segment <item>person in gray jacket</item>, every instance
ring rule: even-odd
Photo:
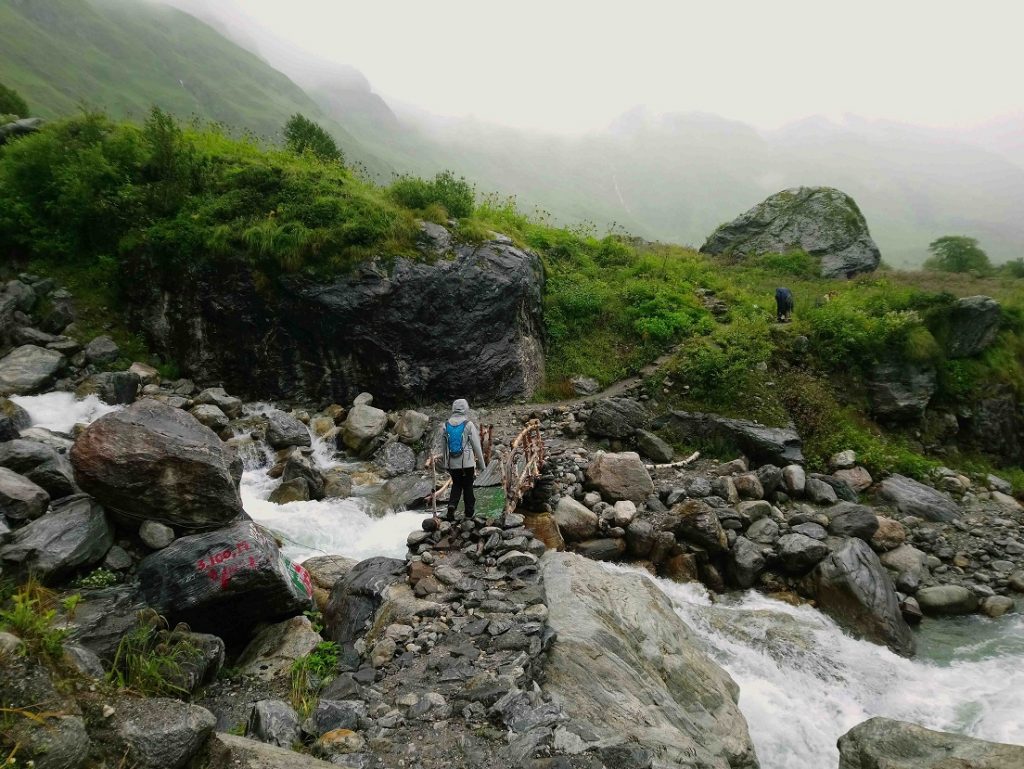
[[[442,424],[436,437],[431,457],[431,463],[442,458],[444,468],[448,470],[452,479],[452,486],[448,508],[449,513],[454,513],[461,498],[465,498],[465,513],[467,517],[473,517],[475,510],[475,498],[473,486],[477,466],[482,472],[486,469],[481,443],[479,429],[469,418],[469,403],[464,399],[458,399],[453,402],[451,416]]]

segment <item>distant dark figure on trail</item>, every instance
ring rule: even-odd
[[[793,310],[793,295],[789,288],[780,287],[775,290],[775,298],[777,306],[777,319],[779,323],[790,322]]]
[[[475,470],[478,465],[482,471],[486,470],[478,427],[469,419],[469,405],[465,399],[458,399],[453,402],[451,416],[441,427],[435,441],[430,461],[431,465],[439,459],[443,459],[443,467],[449,471],[452,479],[452,485],[448,507],[449,514],[453,514],[461,498],[465,498],[465,513],[467,518],[472,518],[475,511],[475,499],[474,488]]]

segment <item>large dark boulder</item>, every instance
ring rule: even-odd
[[[138,579],[143,600],[172,622],[185,621],[194,630],[213,633],[227,639],[242,634],[258,622],[271,621],[296,615],[312,607],[312,585],[304,569],[286,559],[270,536],[252,522],[242,521],[231,526],[202,534],[179,538],[167,547],[147,557],[139,564]]]
[[[962,735],[930,730],[914,724],[879,717],[875,717],[858,725],[838,739],[840,758],[839,769],[950,769],[1018,769],[1024,766],[1024,746],[990,742]]]
[[[241,470],[241,461],[214,433],[186,412],[147,398],[123,410],[108,414],[93,422],[77,439],[71,451],[71,458],[79,484],[117,514],[134,521],[151,519],[190,530],[198,530],[223,525],[243,512],[238,487]]]
[[[865,218],[851,197],[836,189],[825,187],[801,187],[782,191],[771,196],[730,222],[722,225],[709,237],[700,250],[705,253],[745,256],[801,250],[820,259],[822,276],[830,278],[847,277],[874,270],[880,262],[880,252],[870,235]]]
[[[52,499],[58,499],[79,492],[75,484],[72,468],[66,457],[51,447],[37,441],[25,439],[14,439],[0,444],[0,465],[24,476],[47,492]]]
[[[977,355],[986,349],[994,342],[999,329],[1001,314],[1001,307],[997,301],[987,296],[979,295],[959,299],[953,306],[948,317],[949,331],[946,347],[946,355],[951,358],[968,357]]]
[[[909,657],[915,652],[915,640],[911,630],[902,616],[892,580],[874,552],[866,542],[857,538],[849,540],[819,563],[810,576],[812,581],[818,606],[851,633],[877,643],[885,644],[896,653]]]
[[[647,418],[646,410],[640,402],[629,398],[605,398],[596,403],[586,423],[587,432],[593,436],[621,439],[630,437],[639,429],[644,428]]]
[[[755,462],[761,464],[769,463],[780,466],[804,463],[801,438],[792,427],[768,427],[749,420],[734,419],[708,413],[672,411],[665,420],[665,428],[685,443],[711,439],[731,443]]]
[[[0,395],[17,394],[29,394],[38,392],[51,383],[66,361],[61,353],[26,343],[0,359]]]
[[[197,381],[222,381],[229,391],[252,398],[349,403],[360,391],[371,389],[382,404],[450,398],[453,391],[471,398],[508,399],[531,394],[543,379],[542,265],[538,257],[502,241],[455,245],[453,258],[426,262],[397,257],[389,267],[374,261],[324,284],[298,274],[279,277],[269,284],[246,263],[197,269],[189,282],[180,281],[180,274],[155,275],[147,265],[136,265],[131,279],[131,319],[142,328],[155,351],[182,364],[185,371]],[[444,313],[455,313],[458,322],[444,322]]]
[[[878,363],[871,371],[867,382],[871,413],[880,420],[892,422],[911,421],[920,419],[937,388],[936,370],[931,364],[900,360]]]
[[[46,491],[28,479],[6,468],[0,467],[0,515],[12,521],[34,520],[42,515],[48,507],[50,498]]]
[[[893,503],[903,515],[917,516],[929,521],[942,522],[951,522],[960,516],[961,510],[949,495],[912,479],[898,474],[894,474],[880,483],[879,496],[883,499]]]
[[[341,579],[334,584],[324,615],[325,626],[324,635],[329,639],[343,646],[351,644],[362,631],[366,620],[373,615],[383,599],[383,592],[388,586],[403,581],[405,576],[405,561],[397,559],[384,557],[373,557],[357,564]]]
[[[102,507],[86,495],[70,497],[55,505],[50,513],[15,531],[9,542],[0,549],[0,560],[5,572],[9,570],[22,575],[33,574],[48,585],[73,574],[78,570],[100,562],[113,543],[113,530]]]

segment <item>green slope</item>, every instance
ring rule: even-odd
[[[362,163],[375,173],[387,173],[390,167],[364,148],[336,121],[327,116],[304,91],[257,56],[231,42],[204,23],[187,14],[165,6],[125,0],[0,0],[0,80],[19,91],[28,101],[34,114],[49,118],[72,114],[84,106],[101,109],[114,116],[141,120],[155,104],[185,120],[193,116],[249,130],[266,139],[276,139],[286,118],[298,111],[323,124],[336,138],[351,161]]]

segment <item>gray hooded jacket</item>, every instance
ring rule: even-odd
[[[464,399],[457,399],[452,406],[452,413],[447,422],[453,425],[458,425],[464,422],[468,422],[464,434],[464,450],[461,456],[453,457],[449,455],[444,423],[440,426],[435,442],[434,455],[443,457],[443,467],[449,469],[464,469],[476,467],[483,471],[485,467],[478,428],[469,418],[469,403]]]

